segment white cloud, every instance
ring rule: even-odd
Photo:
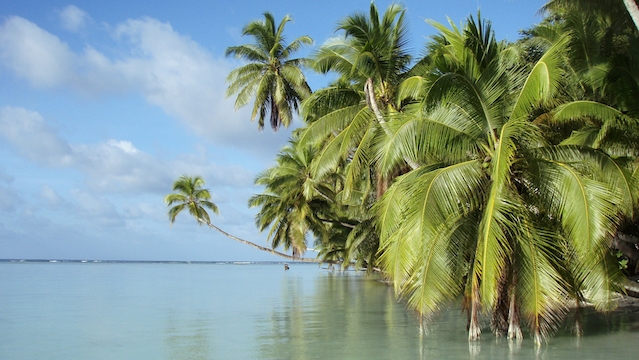
[[[225,166],[211,163],[206,154],[199,156],[185,156],[175,159],[163,159],[139,150],[129,141],[112,139],[95,144],[70,144],[54,129],[50,127],[39,113],[22,108],[4,106],[0,108],[0,137],[4,138],[12,150],[27,159],[38,164],[54,168],[75,168],[85,175],[85,182],[88,188],[96,191],[108,193],[134,193],[141,192],[164,193],[170,190],[170,185],[180,174],[199,174],[208,179],[210,183],[220,186],[245,187],[251,186],[253,175],[251,171],[236,165]]]
[[[22,108],[12,107],[2,107],[0,110],[0,136],[4,137],[7,141],[19,154],[30,160],[42,165],[53,166],[62,166],[69,165],[72,161],[73,155],[73,151],[69,145],[55,133],[53,129],[47,125],[42,117],[39,113]]]
[[[133,205],[129,204],[125,204],[123,207],[123,212],[127,219],[131,220],[142,219],[153,219],[157,221],[166,221],[167,217],[165,208],[155,203],[141,202]]]
[[[168,24],[149,18],[130,20],[116,26],[113,33],[116,47],[121,47],[117,56],[109,56],[97,50],[89,44],[81,53],[74,53],[67,44],[51,33],[47,32],[28,20],[18,17],[9,17],[0,28],[0,63],[38,88],[70,88],[82,95],[91,97],[135,92],[142,95],[148,102],[161,108],[166,113],[179,119],[196,134],[216,143],[251,151],[260,156],[272,157],[287,139],[290,132],[285,130],[273,135],[269,130],[258,134],[256,124],[250,122],[250,112],[248,107],[236,112],[233,103],[233,99],[225,99],[226,76],[236,64],[224,59],[215,58],[204,48],[188,37],[178,33]]]
[[[0,61],[18,75],[27,79],[36,87],[48,87],[57,86],[62,83],[71,81],[75,77],[74,66],[77,62],[75,56],[70,50],[67,44],[63,43],[59,38],[43,30],[33,23],[20,17],[13,16],[8,18],[0,27]]]
[[[82,144],[72,145],[75,156],[75,166],[88,176],[87,186],[97,191],[108,192],[154,191],[166,184],[168,175],[159,161],[150,155],[135,148],[132,143],[126,141],[108,140],[108,141],[96,144]]]
[[[91,19],[89,15],[83,10],[73,5],[69,5],[63,9],[60,13],[60,19],[63,27],[70,31],[77,31],[83,28]]]
[[[99,219],[104,225],[117,224],[122,224],[122,219],[116,208],[106,197],[97,195],[81,190],[72,190],[71,194],[73,197],[75,203],[79,208],[78,213],[84,216]]]

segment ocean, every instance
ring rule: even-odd
[[[587,317],[585,337],[577,338],[564,329],[537,350],[527,336],[520,345],[494,338],[486,327],[481,342],[468,346],[464,315],[457,306],[443,311],[431,321],[425,332],[421,333],[417,315],[394,297],[392,289],[373,275],[352,271],[333,271],[310,264],[289,263],[290,269],[285,271],[282,263],[168,263],[101,262],[0,262],[0,359],[425,359],[637,359],[639,352],[639,316],[638,312],[618,313],[606,317],[592,314]]]

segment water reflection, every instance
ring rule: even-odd
[[[0,321],[0,359],[34,359],[53,358],[76,359],[407,359],[441,360],[446,359],[637,359],[639,347],[639,314],[637,306],[623,307],[609,315],[596,314],[589,310],[585,311],[584,338],[573,337],[569,323],[540,348],[535,348],[528,333],[520,343],[493,338],[486,326],[482,340],[469,346],[465,329],[466,318],[455,306],[433,318],[421,333],[419,318],[394,299],[392,289],[373,278],[351,272],[343,274],[322,271],[313,266],[292,265],[290,271],[283,271],[281,265],[248,265],[82,264],[0,264]]]
[[[204,313],[197,313],[190,316],[187,314],[172,314],[168,316],[165,338],[166,353],[170,359],[208,359],[212,358],[214,347],[214,330],[211,326],[211,317]]]
[[[258,340],[262,345],[259,357],[267,359],[314,359],[319,357],[352,359],[365,358],[389,358],[394,354],[400,353],[414,358],[419,355],[419,338],[414,330],[418,328],[418,322],[416,317],[395,301],[391,289],[369,277],[359,274],[335,272],[322,274],[315,282],[315,290],[311,296],[304,292],[303,282],[299,279],[286,279],[282,285],[282,304],[274,308],[268,317],[260,321],[263,325]]]
[[[586,310],[584,328],[585,336],[579,339],[570,333],[570,326],[561,329],[558,334],[540,348],[535,347],[529,335],[522,341],[510,341],[504,338],[494,338],[486,325],[481,341],[468,344],[465,329],[465,316],[456,308],[443,312],[431,320],[424,334],[420,337],[420,326],[418,317],[395,300],[392,289],[371,277],[350,273],[325,273],[314,281],[314,289],[310,293],[305,279],[290,277],[282,280],[281,289],[282,293],[281,302],[259,320],[258,337],[256,342],[260,344],[259,357],[265,359],[451,359],[575,359],[599,359],[613,356],[617,359],[636,358],[636,352],[639,341],[639,314],[635,312],[617,312],[607,315],[596,314]]]

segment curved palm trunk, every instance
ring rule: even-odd
[[[319,259],[311,258],[303,258],[297,257],[276,251],[272,249],[265,247],[259,245],[249,241],[240,238],[235,236],[228,233],[216,226],[206,221],[202,221],[210,227],[218,231],[224,235],[234,240],[247,245],[251,246],[260,250],[268,252],[275,255],[289,259],[293,261],[306,262],[317,263],[326,262]]]
[[[376,199],[380,199],[383,194],[387,191],[388,187],[388,181],[389,180],[384,177],[378,172],[376,172],[377,177],[376,186]]]
[[[638,31],[639,31],[639,8],[635,0],[623,0],[624,4],[634,23]]]
[[[366,101],[368,106],[373,112],[377,120],[386,134],[390,136],[390,131],[389,131],[384,118],[375,99],[374,91],[373,82],[372,78],[368,78],[365,84],[364,89],[366,97]],[[404,158],[404,160],[413,170],[418,168],[420,165],[409,159]]]
[[[368,78],[365,84],[364,89],[366,97],[366,101],[368,106],[373,112],[375,114],[376,118],[386,133],[389,134],[387,127],[385,126],[386,122],[381,112],[375,99],[374,91],[373,82],[372,78]]]

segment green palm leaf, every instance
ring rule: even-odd
[[[251,21],[243,30],[243,34],[253,37],[255,43],[226,48],[226,56],[232,56],[246,60],[248,64],[232,71],[226,79],[230,84],[227,90],[227,96],[238,94],[235,103],[236,109],[246,105],[253,98],[254,102],[251,118],[252,122],[258,117],[258,128],[262,129],[267,118],[275,132],[281,125],[288,127],[293,119],[293,113],[297,111],[301,101],[310,95],[311,91],[300,68],[306,65],[307,61],[303,59],[289,59],[290,56],[304,45],[309,45],[313,41],[306,35],[293,40],[290,44],[286,45],[283,35],[285,25],[292,20],[289,16],[285,16],[276,28],[273,16],[266,12],[263,21]]]

